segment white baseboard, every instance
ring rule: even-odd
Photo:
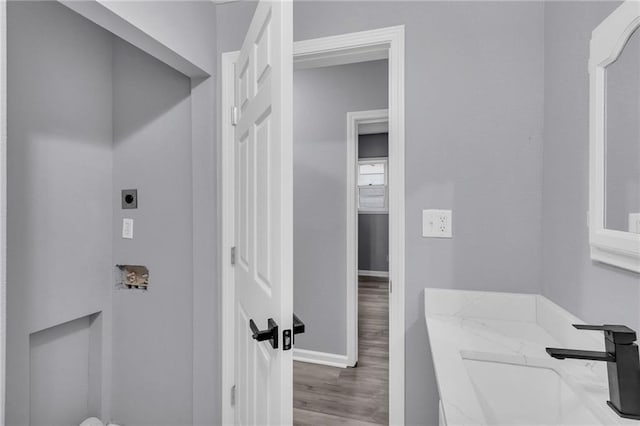
[[[377,271],[359,270],[358,273],[359,276],[377,277],[384,278],[388,278],[389,276],[389,272],[387,271]]]
[[[293,353],[293,357],[294,361],[318,364],[335,367],[345,368],[350,367],[347,355],[341,355],[294,348]]]

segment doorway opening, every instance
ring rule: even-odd
[[[294,311],[307,325],[305,334],[297,336],[294,349],[293,388],[293,425],[328,424],[343,421],[361,421],[373,424],[388,424],[388,358],[389,337],[388,296],[388,123],[388,59],[377,60],[294,71],[293,110],[293,193]],[[383,274],[383,281],[378,277],[358,277],[363,265],[367,264],[365,274]]]
[[[316,68],[383,60],[387,60],[388,76],[388,121],[389,249],[389,325],[388,400],[389,424],[404,424],[404,308],[404,130],[404,26],[400,26],[294,42],[294,69]],[[233,116],[235,102],[234,81],[235,64],[239,57],[238,52],[229,52],[222,55],[222,99],[221,116],[222,124],[221,187],[222,231],[221,248],[222,274],[222,383],[221,402],[223,424],[235,424],[238,408],[235,397],[236,391],[234,340],[234,268],[232,262],[234,258],[235,234],[234,215],[236,170],[233,159],[235,154]],[[352,279],[347,280],[355,291],[347,292],[345,311],[357,300],[357,239],[345,254],[352,263]],[[345,331],[352,339],[343,336],[333,337],[342,342],[357,342],[357,321],[346,321],[351,326]],[[357,197],[348,197],[342,193],[352,204],[350,225],[357,233]],[[335,363],[342,367],[356,360],[344,355],[339,359],[325,360],[325,364]],[[309,334],[320,323],[305,317],[302,313],[296,312],[305,323]],[[353,166],[347,176],[354,188],[357,181],[356,170]],[[353,134],[357,143],[357,127],[349,126],[348,135]],[[295,348],[302,349],[298,343],[303,339],[303,335],[295,338]],[[312,165],[322,171],[324,163],[318,162]],[[354,149],[352,160],[355,165],[358,151]],[[357,308],[347,315],[357,315]],[[356,369],[342,369],[354,372],[363,371]],[[344,143],[344,132],[338,138]],[[296,350],[296,358],[300,358],[301,352]],[[341,167],[346,170],[344,161]]]

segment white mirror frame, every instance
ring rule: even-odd
[[[606,118],[606,67],[617,59],[629,38],[640,25],[640,1],[627,0],[610,15],[593,31],[590,46],[589,70],[590,76],[590,170],[589,193],[590,197],[589,232],[591,259],[640,273],[640,234],[620,231],[605,228],[605,204]]]

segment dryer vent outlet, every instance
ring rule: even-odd
[[[121,197],[122,209],[138,209],[138,198],[137,189],[126,189],[121,191]]]

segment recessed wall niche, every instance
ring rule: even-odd
[[[44,426],[68,424],[79,424],[86,418],[100,415],[102,355],[102,314],[98,312],[29,334],[29,356],[30,372],[29,413],[31,426]]]

